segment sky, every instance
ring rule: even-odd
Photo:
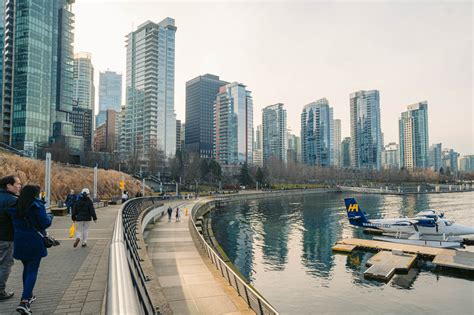
[[[300,1],[175,1],[169,2],[137,0],[76,0],[72,7],[76,17],[75,40],[75,52],[90,51],[95,69],[95,83],[97,92],[99,71],[111,70],[121,72],[125,83],[126,67],[125,36],[147,20],[158,22],[169,16],[176,20],[175,105],[177,119],[185,120],[185,82],[197,76],[209,73],[217,75],[224,81],[244,83],[252,93],[254,106],[254,126],[261,124],[261,110],[268,105],[284,103],[291,132],[300,135],[300,115],[304,105],[325,97],[334,111],[334,119],[341,119],[343,137],[350,136],[349,94],[361,90],[380,90],[381,127],[386,144],[393,142],[399,143],[398,118],[408,105],[421,101],[428,101],[429,143],[442,143],[444,148],[452,148],[463,155],[474,154],[473,65],[473,6],[471,1]]]

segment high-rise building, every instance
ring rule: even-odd
[[[287,114],[282,103],[276,103],[278,104],[268,106],[263,109],[262,114],[263,142],[263,157],[264,163],[273,159],[279,160],[285,162],[287,161],[287,149],[288,145],[287,134]]]
[[[467,155],[459,158],[459,171],[462,172],[474,172],[474,155]]]
[[[175,54],[175,38],[176,28],[174,19],[169,17],[158,23],[148,21],[142,24],[134,31],[127,35],[126,105],[125,110],[125,118],[122,124],[119,150],[123,157],[128,154],[132,154],[144,162],[150,161],[149,149],[156,149],[164,152],[166,156],[174,156],[176,148],[176,117],[174,109]]]
[[[176,150],[181,150],[181,120],[176,120]]]
[[[380,102],[378,89],[369,91],[358,91],[350,95],[350,111],[351,133],[351,166],[357,168],[366,168],[379,170],[381,166],[382,136],[380,118]]]
[[[181,141],[180,146],[180,150],[182,151],[186,151],[185,142],[185,140],[186,124],[184,123],[181,124],[180,133],[181,131],[180,138]]]
[[[73,109],[69,116],[70,120],[73,124],[74,135],[83,138],[83,146],[84,150],[88,151],[92,151],[93,139],[93,114],[92,109],[78,106],[73,106]]]
[[[399,148],[398,144],[392,142],[385,146],[384,147],[381,154],[381,158],[382,168],[385,169],[399,169],[400,165],[399,160],[400,155],[399,152]]]
[[[122,102],[122,74],[112,71],[107,70],[107,71],[99,73],[99,113],[96,118],[96,124],[97,126],[105,122],[106,116],[106,110],[111,109],[116,111],[120,111]]]
[[[333,165],[334,153],[334,135],[333,108],[329,107],[328,100],[324,98],[314,102],[313,102],[304,106],[301,116],[301,135],[302,157],[305,164],[320,166],[329,166]]]
[[[42,1],[41,5],[27,0],[5,1],[5,17],[2,88],[2,117],[1,121],[2,135],[2,140],[21,150],[25,150],[25,154],[36,155],[36,147],[46,145],[51,142],[56,142],[68,149],[71,156],[77,157],[82,150],[82,138],[73,135],[73,124],[66,119],[72,111],[73,99],[73,45],[74,15],[72,11],[73,0]]]
[[[234,165],[246,163],[253,164],[253,102],[251,92],[247,90],[245,85],[234,82],[221,87],[215,101],[214,110],[214,128],[215,132],[214,141],[214,152],[216,160],[223,165]]]
[[[288,133],[288,140],[287,159],[288,163],[300,163],[301,161],[301,138],[293,134]]]
[[[263,135],[262,126],[260,123],[255,131],[253,147],[253,162],[255,166],[263,167]]]
[[[341,120],[339,119],[334,119],[334,165],[338,167],[340,167],[342,163],[341,156]]]
[[[187,152],[197,152],[203,158],[209,158],[213,157],[213,138],[214,132],[213,127],[214,103],[219,92],[219,88],[229,83],[221,80],[218,76],[210,74],[205,74],[186,82],[186,127],[185,144]]]
[[[345,137],[343,141],[341,143],[341,153],[342,163],[342,167],[347,168],[351,167],[351,138],[349,137]]]
[[[94,74],[94,69],[92,63],[92,57],[90,53],[84,52],[74,54],[74,79],[73,100],[74,104],[72,105],[82,108],[91,109],[94,113],[95,107],[95,97]]]
[[[442,168],[443,166],[445,172],[449,171],[450,172],[457,172],[458,170],[458,159],[460,155],[460,154],[452,149],[446,148],[442,150]]]
[[[106,118],[105,122],[98,126],[95,132],[94,147],[95,151],[112,153],[116,151],[117,148],[118,134],[119,113],[112,109],[108,109],[106,112]]]
[[[437,172],[439,172],[442,166],[443,166],[442,157],[442,145],[443,144],[439,143],[438,144],[434,144],[430,146],[429,151],[429,167],[433,170]]]
[[[426,101],[407,106],[408,110],[402,113],[399,123],[400,151],[400,166],[408,169],[423,168],[427,168],[429,165],[429,157],[428,152],[429,148],[428,129],[428,106]]]

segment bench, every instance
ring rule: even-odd
[[[50,209],[51,211],[54,215],[55,216],[66,216],[68,214],[67,209],[66,207],[60,207],[62,208],[55,207],[57,208],[52,208]]]

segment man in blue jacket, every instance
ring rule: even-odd
[[[6,291],[6,285],[13,263],[13,227],[11,218],[7,211],[16,205],[17,199],[21,189],[21,180],[16,176],[7,176],[0,179],[0,300],[8,299],[15,294],[12,292]]]

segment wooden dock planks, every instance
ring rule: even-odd
[[[343,239],[336,243],[335,247],[343,245],[354,246],[357,248],[362,249],[392,251],[400,251],[406,253],[415,254],[432,258],[434,258],[433,263],[440,266],[466,270],[474,270],[474,253],[470,252],[451,249],[447,249],[412,245],[370,240],[353,238],[349,238],[347,239]]]
[[[371,267],[364,272],[365,277],[388,282],[392,277],[396,271],[400,271],[407,272],[415,261],[417,256],[416,254],[408,254],[399,252],[381,251],[368,260],[367,265]]]

